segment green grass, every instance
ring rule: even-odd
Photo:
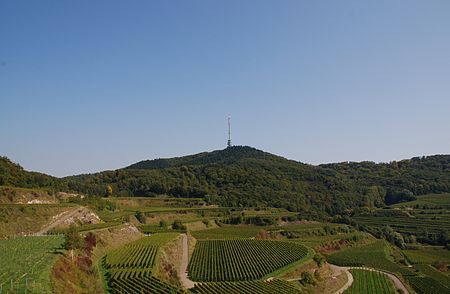
[[[265,229],[264,227],[254,226],[245,226],[227,226],[211,229],[200,231],[196,231],[191,233],[193,237],[200,240],[211,239],[246,239],[251,238],[256,236],[260,231]]]
[[[189,265],[189,275],[193,281],[242,281],[260,279],[269,275],[274,272],[301,260],[309,257],[309,249],[301,245],[291,242],[260,240],[244,240],[201,240],[197,242],[196,246]]]
[[[364,270],[356,269],[352,269],[351,272],[353,276],[354,281],[351,287],[344,292],[344,294],[396,294],[397,292],[391,280],[384,274],[379,272]]]
[[[21,237],[5,240],[0,240],[0,282],[3,293],[8,293],[11,289],[11,280],[15,291],[22,293],[26,291],[28,293],[51,293],[50,274],[51,268],[58,257],[64,240],[59,236],[51,236],[33,237]]]
[[[296,294],[302,292],[290,283],[285,281],[275,279],[270,281],[260,281],[238,282],[219,282],[201,283],[197,284],[193,292],[195,293],[204,294],[228,293],[230,294],[253,293],[268,294],[277,293]]]

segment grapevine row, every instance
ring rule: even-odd
[[[208,240],[206,241],[198,241],[189,266],[189,274],[192,280],[199,281],[242,281],[259,279],[278,269],[288,265],[305,257],[308,252],[307,248],[297,243],[265,240]]]

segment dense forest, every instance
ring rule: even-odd
[[[27,172],[4,157],[0,158],[0,185],[24,187],[38,187],[56,191],[78,192],[93,196],[115,195],[120,196],[152,196],[164,194],[177,197],[201,197],[211,203],[234,207],[265,206],[282,207],[308,215],[320,216],[340,214],[347,209],[358,207],[381,207],[388,204],[410,200],[421,194],[431,193],[450,192],[450,155],[440,155],[413,158],[396,162],[378,164],[371,162],[347,162],[314,166],[293,161],[249,147],[236,146],[222,150],[177,158],[142,161],[122,169],[68,177],[60,179],[37,173]]]

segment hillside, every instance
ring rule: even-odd
[[[341,163],[317,166],[308,165],[283,158],[250,147],[236,146],[222,150],[175,158],[142,161],[119,170],[65,178],[69,189],[91,194],[104,194],[106,185],[112,186],[114,194],[125,196],[152,196],[160,194],[166,194],[177,197],[203,197],[211,202],[226,206],[268,206],[283,207],[293,211],[316,215],[324,214],[333,215],[358,206],[381,207],[388,203],[411,200],[416,195],[428,193],[445,192],[450,190],[450,156],[433,156],[387,164],[377,164],[369,162],[355,163]]]
[[[450,155],[440,155],[416,158],[396,162],[376,164],[372,162],[350,163],[340,163],[315,166],[290,160],[249,147],[236,146],[227,149],[176,158],[148,160],[139,162],[122,169],[68,177],[59,179],[36,173],[27,172],[3,157],[0,178],[6,185],[24,187],[45,187],[56,190],[76,192],[94,196],[103,196],[107,194],[107,186],[111,186],[113,195],[122,196],[141,196],[150,197],[163,194],[178,197],[200,197],[211,203],[232,207],[267,206],[280,207],[314,217],[339,214],[356,207],[382,207],[388,204],[412,200],[419,194],[450,192]]]
[[[60,182],[59,179],[42,173],[26,171],[19,165],[12,162],[9,158],[0,156],[0,186],[5,186],[25,188],[44,188],[42,187],[50,188],[52,187],[57,188]]]

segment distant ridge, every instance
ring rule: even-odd
[[[126,169],[160,169],[183,166],[194,165],[217,164],[230,164],[246,158],[271,160],[284,159],[284,158],[247,146],[232,146],[225,149],[200,153],[194,155],[190,155],[182,157],[167,158],[163,158],[151,160],[144,160],[126,167]]]
[[[26,171],[6,158],[0,157],[0,185],[30,188],[45,188],[49,191],[60,191],[80,193],[92,196],[106,196],[107,187],[111,187],[114,196],[131,196],[152,197],[160,195],[166,195],[174,197],[188,197],[203,198],[210,203],[228,207],[281,207],[307,215],[313,218],[347,214],[351,211],[360,207],[372,208],[415,199],[417,195],[450,192],[450,155],[435,155],[385,163],[363,162],[345,162],[315,166],[294,161],[247,146],[235,146],[220,150],[181,157],[140,161],[125,168],[109,171],[59,178]]]

